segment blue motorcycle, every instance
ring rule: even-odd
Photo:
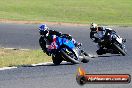
[[[85,51],[81,49],[81,46],[74,46],[76,45],[72,42],[74,41],[69,40],[66,36],[60,37],[56,37],[56,49],[54,49],[54,44],[51,44],[48,38],[43,36],[41,36],[39,40],[40,45],[43,51],[47,53],[48,55],[52,56],[53,63],[56,65],[58,65],[63,61],[65,61],[70,62],[74,64],[78,64],[82,62],[85,63],[86,63],[90,60],[88,60],[88,55]]]

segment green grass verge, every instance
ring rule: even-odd
[[[0,52],[0,67],[10,66],[23,65],[27,65],[34,64],[38,63],[47,62],[51,61],[51,57],[47,56],[46,54],[41,51],[43,50],[17,50],[3,49],[1,47]]]
[[[0,0],[0,19],[6,19],[25,20],[30,20],[34,21],[34,20],[54,22],[62,22],[79,23],[84,23],[88,24],[92,22],[95,22],[101,24],[127,24],[131,25],[132,23],[132,0]]]

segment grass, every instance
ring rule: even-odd
[[[132,0],[0,0],[1,5],[0,6],[0,19],[6,19],[21,20],[40,21],[59,22],[78,23],[88,24],[92,22],[95,22],[101,24],[132,24]]]
[[[46,54],[41,51],[43,50],[18,50],[4,49],[0,48],[0,67],[10,66],[23,65],[27,65],[39,63],[51,61],[51,57],[47,56]]]

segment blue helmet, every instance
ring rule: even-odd
[[[39,31],[47,31],[49,29],[46,24],[41,24],[39,27]]]
[[[46,24],[41,24],[39,27],[40,36],[41,35],[46,35],[47,34],[49,30],[47,29],[49,29]]]

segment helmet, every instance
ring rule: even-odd
[[[48,28],[46,24],[41,24],[39,27],[39,31],[44,31],[48,30]]]
[[[41,35],[46,35],[48,33],[48,29],[49,29],[46,24],[41,24],[39,27],[40,36]]]
[[[90,27],[91,31],[96,31],[97,29],[97,25],[98,24],[92,23]]]

